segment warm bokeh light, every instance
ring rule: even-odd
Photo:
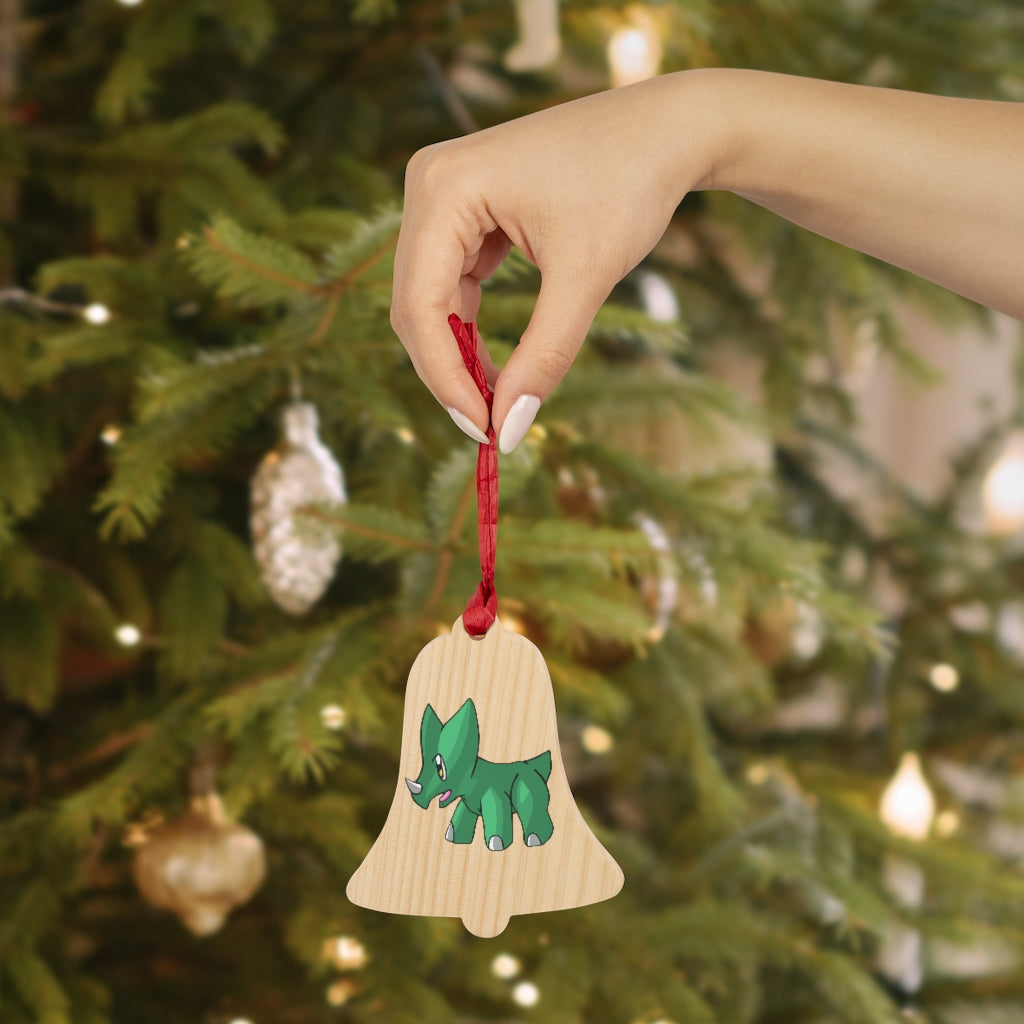
[[[1015,437],[1007,446],[986,475],[983,486],[983,500],[986,523],[992,533],[1002,536],[1012,535],[1024,527],[1024,440]]]
[[[658,72],[661,59],[661,43],[652,25],[633,25],[622,26],[611,37],[608,44],[608,58],[611,71],[612,85],[618,87],[635,83],[654,77]]]
[[[944,663],[939,663],[933,666],[929,674],[930,683],[937,690],[944,692],[951,692],[958,687],[960,680],[959,673],[954,666]]]
[[[521,963],[519,959],[511,954],[504,953],[496,955],[491,964],[491,971],[497,977],[504,980],[508,980],[515,977],[520,973],[521,967]]]
[[[331,962],[340,970],[357,970],[363,968],[369,960],[367,950],[360,940],[352,936],[342,935],[328,941],[327,948]]]
[[[514,1002],[518,1005],[527,1008],[537,1005],[540,999],[540,990],[533,982],[524,981],[517,984],[512,991],[512,997]]]
[[[933,794],[922,773],[919,758],[916,753],[908,752],[902,756],[897,772],[884,791],[880,803],[880,818],[894,834],[917,840],[923,839],[928,835],[935,813],[935,803]]]
[[[328,729],[334,731],[340,730],[344,726],[346,719],[346,713],[343,707],[337,704],[330,704],[323,707],[320,712],[322,725]]]
[[[583,728],[581,735],[581,742],[584,749],[589,753],[597,755],[607,753],[614,747],[614,738],[606,729],[594,724],[589,724]]]
[[[134,625],[130,623],[123,623],[117,627],[114,633],[115,638],[120,645],[127,647],[137,646],[141,640],[141,631]]]
[[[83,318],[90,323],[96,325],[100,325],[108,322],[110,318],[110,311],[106,306],[100,303],[93,303],[88,305],[83,309],[82,314]]]

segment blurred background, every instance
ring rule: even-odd
[[[619,897],[587,908],[516,917],[498,939],[472,938],[458,921],[377,914],[349,904],[344,888],[380,830],[406,766],[398,764],[405,680],[418,650],[455,621],[479,577],[473,490],[476,452],[418,381],[387,322],[404,165],[417,148],[590,92],[689,67],[739,66],[970,97],[1024,99],[1024,9],[1014,0],[671,0],[641,4],[474,0],[0,0],[0,1019],[6,1024],[297,1024],[350,1021],[751,1024],[1007,1024],[1024,1020],[1024,436],[1019,325],[720,193],[688,196],[658,248],[610,297],[576,365],[515,453],[502,459],[497,582],[502,622],[539,646],[551,671],[567,778],[585,818],[627,875]],[[538,276],[516,252],[486,288],[479,326],[497,359],[509,354],[530,315]]]

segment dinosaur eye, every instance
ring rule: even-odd
[[[447,771],[444,760],[440,754],[435,755],[435,764],[438,776],[442,781],[446,780]]]

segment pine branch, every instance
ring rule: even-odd
[[[243,307],[268,308],[282,302],[294,302],[297,294],[318,295],[323,291],[317,284],[318,273],[315,264],[296,249],[272,238],[247,231],[229,218],[222,215],[215,218],[198,239],[193,239],[184,248],[186,262],[199,279],[216,290],[221,297],[238,302]]]
[[[431,539],[422,523],[411,519],[394,510],[374,506],[350,503],[341,508],[311,507],[297,511],[299,517],[328,525],[338,530],[345,547],[346,556],[376,564],[413,550],[436,551],[439,545]]]
[[[401,210],[393,208],[385,208],[360,224],[352,235],[338,242],[326,252],[324,260],[329,275],[324,287],[335,293],[348,289],[358,280],[362,279],[373,269],[379,274],[385,274],[390,277],[390,266],[381,267],[380,262],[394,249],[401,222]]]

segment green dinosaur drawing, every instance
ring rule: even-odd
[[[546,784],[551,772],[551,750],[529,759],[507,763],[493,763],[479,757],[480,732],[476,709],[472,699],[468,699],[449,720],[443,724],[430,704],[426,704],[421,723],[422,766],[417,781],[405,779],[414,801],[425,810],[436,796],[442,809],[459,800],[445,834],[446,840],[459,844],[471,844],[479,817],[483,818],[484,839],[489,850],[502,851],[511,845],[513,834],[513,813],[519,816],[526,846],[535,847],[547,842],[555,830],[549,813],[549,792]]]

